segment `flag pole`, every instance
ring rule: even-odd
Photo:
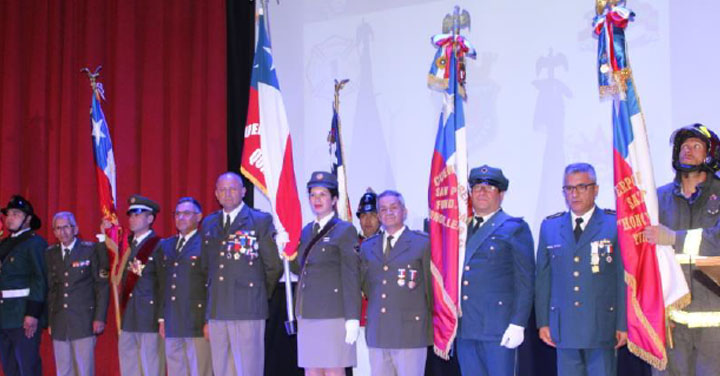
[[[346,79],[339,80],[335,79],[334,90],[333,115],[336,126],[336,134],[333,134],[332,126],[328,137],[328,141],[331,146],[330,151],[332,155],[332,144],[336,143],[336,148],[340,153],[339,160],[342,160],[343,171],[340,171],[340,166],[333,166],[333,172],[337,174],[338,182],[341,186],[339,190],[338,205],[338,214],[341,219],[352,223],[353,220],[352,211],[349,200],[349,195],[347,185],[347,173],[345,161],[344,148],[342,144],[341,129],[341,123],[339,115],[340,97],[340,92],[350,80]]]

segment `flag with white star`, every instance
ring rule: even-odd
[[[257,187],[269,200],[271,204],[273,220],[277,234],[275,238],[284,254],[291,260],[296,256],[302,223],[300,204],[294,171],[292,141],[289,129],[287,116],[282,97],[273,60],[270,39],[265,24],[265,18],[259,9],[258,26],[258,36],[251,78],[247,118],[244,131],[244,141],[241,162],[241,173]]]
[[[91,115],[92,139],[93,151],[95,160],[98,185],[101,207],[103,214],[108,213],[115,213],[115,209],[117,200],[116,191],[116,167],[111,138],[105,116],[102,110],[100,101],[104,98],[104,91],[101,83],[97,83],[94,91],[93,91],[90,115]]]
[[[110,227],[104,229],[105,241],[108,251],[108,255],[111,267],[108,273],[112,275],[111,281],[117,280],[117,276],[123,272],[119,261],[124,253],[129,251],[127,238],[124,234],[124,229],[119,223],[116,212],[117,194],[116,166],[109,129],[106,119],[101,107],[101,100],[105,99],[102,83],[96,82],[97,73],[91,79],[92,92],[90,113],[91,127],[91,139],[94,157],[99,200],[102,218],[110,222]],[[116,328],[119,332],[121,325],[121,311],[119,305],[119,295],[118,286],[114,281],[111,285],[113,300],[113,308],[111,312],[114,312]]]

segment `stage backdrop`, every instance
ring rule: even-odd
[[[158,201],[162,207],[154,228],[162,237],[174,234],[173,212],[175,203],[180,196],[195,196],[203,205],[206,213],[217,208],[213,194],[215,177],[226,169],[226,12],[224,0],[196,1],[192,0],[44,1],[0,1],[0,204],[5,205],[13,193],[20,193],[30,200],[44,223],[40,233],[53,243],[50,220],[53,213],[68,209],[76,214],[83,239],[93,239],[100,222],[89,121],[90,87],[80,68],[103,65],[100,79],[104,84],[107,101],[102,103],[111,131],[117,167],[119,213],[126,212],[128,195],[139,193]],[[98,375],[118,374],[117,355],[112,344],[116,341],[113,327],[109,327],[99,340],[97,351]],[[54,374],[48,336],[42,339],[45,375]]]
[[[442,18],[457,4],[472,14],[472,30],[464,32],[478,52],[477,60],[468,60],[466,118],[470,167],[488,164],[501,167],[511,182],[503,206],[509,214],[526,217],[536,237],[541,220],[546,216],[565,209],[561,191],[563,167],[571,162],[586,161],[596,165],[600,189],[599,205],[614,208],[612,185],[612,143],[610,102],[599,103],[596,72],[596,41],[590,32],[594,9],[592,1],[365,0],[297,1],[270,1],[274,60],[286,105],[294,141],[298,184],[302,192],[311,170],[330,168],[326,138],[332,116],[333,78],[351,79],[341,94],[341,115],[350,195],[354,208],[366,187],[396,189],[405,195],[410,212],[408,222],[412,228],[422,228],[422,219],[427,216],[427,189],[431,155],[442,102],[441,94],[427,90],[426,79],[434,51],[429,37],[441,31]],[[672,179],[669,138],[673,128],[700,121],[720,132],[720,113],[717,109],[717,89],[720,85],[719,56],[716,40],[720,27],[713,18],[720,10],[719,2],[693,0],[681,2],[631,1],[626,5],[637,13],[637,20],[627,27],[629,54],[647,123],[657,181],[662,184]],[[311,217],[306,199],[302,199],[305,222]]]

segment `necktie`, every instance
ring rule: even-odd
[[[131,241],[131,246],[133,249],[137,248],[138,244],[138,241],[135,239],[133,239],[132,243]]]
[[[69,249],[65,248],[63,248],[62,251],[62,260],[64,261],[68,255],[70,251]]]
[[[573,232],[574,233],[574,237],[576,241],[576,242],[580,240],[579,239],[583,231],[581,225],[583,222],[584,221],[583,218],[579,217],[575,219],[576,225]]]
[[[230,216],[231,215],[227,214],[226,213],[223,228],[224,232],[228,232],[231,223]]]
[[[385,251],[384,253],[387,255],[391,250],[392,248],[392,241],[394,237],[391,235],[387,237]]]
[[[317,235],[320,231],[320,227],[319,223],[315,222],[313,226],[313,237]]]
[[[470,229],[470,234],[471,236],[478,230],[480,226],[483,222],[484,221],[483,217],[481,217],[475,216],[474,219],[473,223]]]
[[[176,251],[180,251],[184,245],[185,243],[185,237],[180,237],[180,238],[177,245],[176,250]]]

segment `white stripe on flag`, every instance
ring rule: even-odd
[[[646,129],[642,113],[637,113],[630,118],[634,139],[628,147],[628,163],[632,168],[635,174],[634,178],[638,187],[645,195],[645,202],[652,225],[657,225],[659,221],[658,201],[652,166]],[[690,292],[680,266],[674,257],[673,247],[657,245],[656,250],[659,272],[661,277],[664,302],[666,307],[671,305]]]

